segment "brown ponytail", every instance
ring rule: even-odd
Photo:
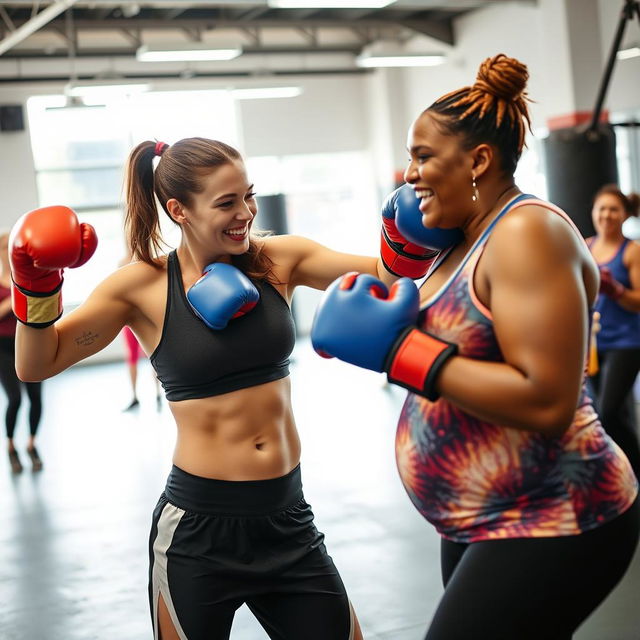
[[[166,202],[173,197],[189,208],[192,204],[194,195],[202,192],[201,177],[222,166],[243,159],[238,151],[224,142],[196,137],[181,140],[170,146],[148,141],[140,143],[130,154],[126,174],[126,193],[125,226],[128,244],[133,257],[156,267],[160,265],[158,259],[165,244],[161,236],[156,197],[166,214],[172,219],[166,207]],[[239,256],[232,256],[232,263],[253,278],[274,281],[272,260],[262,251],[262,243],[256,243],[256,235],[252,235],[247,253]],[[154,173],[153,164],[155,155],[161,155]]]
[[[141,260],[151,265],[158,266],[157,259],[164,243],[161,236],[159,218],[154,195],[154,185],[153,162],[155,155],[155,142],[145,141],[136,146],[129,156],[126,169],[125,188],[125,227],[128,245],[132,258]]]
[[[530,117],[527,104],[528,98],[525,90],[529,75],[526,65],[501,53],[492,58],[488,58],[480,65],[475,84],[446,94],[434,102],[427,110],[442,116],[441,123],[445,130],[449,133],[461,136],[465,148],[470,149],[482,143],[488,143],[494,145],[500,153],[502,169],[507,175],[513,175],[524,146],[526,132],[530,127]]]

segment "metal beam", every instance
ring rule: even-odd
[[[444,21],[436,22],[428,20],[419,20],[403,19],[395,22],[402,25],[408,29],[414,31],[441,41],[449,45],[454,45],[455,41],[453,27],[451,21]]]
[[[46,24],[77,2],[77,0],[58,0],[52,4],[27,22],[23,24],[0,42],[0,56],[13,47],[18,44]]]
[[[309,69],[305,67],[298,67],[287,70],[269,70],[269,77],[282,77],[304,75],[310,76],[335,75],[365,75],[372,73],[372,69],[329,67],[318,69]],[[41,76],[22,76],[15,78],[6,78],[0,77],[0,85],[63,81],[68,81],[70,77],[66,74],[61,75]],[[195,72],[189,79],[224,78],[255,78],[255,70],[224,72]],[[122,73],[122,78],[129,80],[140,80],[151,81],[165,79],[180,79],[184,78],[179,72],[169,73],[146,74],[126,73]],[[78,74],[76,81],[91,80],[96,79],[96,74]]]
[[[13,32],[16,29],[10,17],[3,6],[1,4],[0,7],[0,16],[7,27],[9,31]]]
[[[336,45],[318,47],[306,46],[243,46],[243,54],[253,54],[257,55],[266,54],[291,55],[310,54],[349,54],[354,55],[360,52],[361,44],[346,44],[342,46]],[[78,49],[75,53],[76,59],[96,59],[105,57],[120,58],[130,58],[135,56],[137,46],[135,47],[107,48],[92,48]],[[41,49],[25,50],[21,49],[18,55],[7,56],[4,60],[23,61],[30,61],[59,59],[68,59],[68,52],[56,51],[45,55]]]

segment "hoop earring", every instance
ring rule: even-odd
[[[472,175],[472,186],[473,190],[472,199],[473,202],[477,202],[479,198],[479,192],[477,186],[476,179],[474,175]]]

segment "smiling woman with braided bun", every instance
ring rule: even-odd
[[[397,428],[396,455],[401,479],[414,505],[442,536],[441,565],[445,590],[427,634],[427,640],[566,640],[616,585],[626,571],[637,544],[639,524],[636,479],[625,455],[604,431],[585,388],[585,368],[591,312],[598,293],[598,269],[581,235],[565,213],[551,204],[519,191],[513,175],[522,151],[529,122],[526,92],[527,67],[502,54],[483,61],[475,84],[444,95],[423,112],[410,127],[408,138],[409,163],[404,178],[416,193],[424,233],[436,227],[460,230],[459,242],[441,252],[419,291],[411,281],[400,280],[386,297],[386,285],[365,274],[351,275],[338,286],[331,285],[318,311],[311,335],[316,350],[369,369],[373,351],[379,351],[390,381],[409,389]]]

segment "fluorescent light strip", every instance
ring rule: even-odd
[[[136,60],[143,62],[165,62],[188,61],[224,61],[233,59],[239,56],[243,51],[239,48],[213,49],[170,49],[162,50],[150,49],[144,46],[139,48],[136,54]]]
[[[390,4],[395,0],[269,0],[268,5],[273,8],[316,8],[320,9],[329,8],[381,8]]]
[[[66,94],[70,96],[81,97],[88,97],[112,95],[112,96],[142,93],[150,89],[149,83],[119,83],[116,81],[110,84],[98,84],[74,85],[66,89]]]
[[[291,98],[299,96],[302,92],[301,87],[292,86],[288,87],[272,87],[235,89],[230,92],[235,99],[258,99],[281,98]]]
[[[417,67],[436,66],[442,64],[445,60],[445,56],[431,55],[407,55],[385,56],[361,56],[356,59],[357,66],[368,68],[387,67]]]
[[[630,47],[630,48],[619,50],[616,55],[616,58],[620,60],[628,59],[640,56],[640,47]]]

